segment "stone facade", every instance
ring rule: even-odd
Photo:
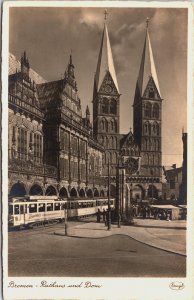
[[[71,55],[67,69],[65,73],[64,79],[53,82],[39,82],[35,83],[29,75],[35,75],[31,71],[28,59],[25,52],[21,59],[21,68],[9,76],[9,196],[22,196],[27,194],[54,195],[58,195],[62,197],[67,197],[104,196],[106,193],[106,189],[101,182],[100,177],[102,173],[102,159],[104,151],[103,146],[98,144],[92,137],[92,128],[90,120],[90,114],[88,106],[86,110],[86,116],[82,119],[81,105],[81,101],[78,95],[77,85],[74,74],[74,68]],[[13,54],[11,57],[13,62]]]

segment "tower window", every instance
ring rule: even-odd
[[[113,99],[111,100],[110,111],[111,114],[116,114],[117,112],[117,103],[115,99]]]
[[[103,98],[102,107],[102,113],[107,114],[108,114],[109,100],[107,98]]]
[[[159,108],[158,104],[154,104],[153,109],[153,117],[155,118],[159,118]]]
[[[151,104],[149,103],[147,103],[145,107],[145,117],[149,117],[150,119],[151,115]]]

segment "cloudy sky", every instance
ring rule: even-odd
[[[132,106],[136,81],[139,69],[145,34],[145,25],[146,17],[150,18],[149,30],[161,93],[163,98],[163,124],[162,128],[163,144],[163,165],[169,166],[176,162],[179,167],[182,163],[182,127],[186,132],[187,74],[187,9],[163,8],[158,9],[152,8],[109,8],[107,22],[119,88],[122,95],[120,99],[121,133],[127,133],[133,124],[132,113]],[[63,8],[10,8],[10,52],[20,59],[22,51],[26,50],[32,68],[44,78],[49,81],[60,79],[63,75],[67,66],[70,52],[72,53],[79,93],[82,103],[82,112],[88,103],[92,113],[92,96],[93,82],[101,39],[104,20],[104,8]]]

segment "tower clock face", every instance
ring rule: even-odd
[[[105,88],[105,92],[107,93],[111,93],[112,92],[112,88],[111,85],[106,85]]]
[[[125,163],[126,171],[128,174],[132,174],[137,172],[138,170],[138,160],[133,158],[128,158]]]

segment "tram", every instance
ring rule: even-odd
[[[95,215],[98,209],[102,212],[108,208],[108,198],[94,198],[90,199],[86,198],[74,198],[59,198],[56,196],[30,196],[28,197],[17,197],[13,198],[9,201],[8,220],[8,226],[11,228],[20,228],[21,226],[28,227],[33,224],[43,224],[55,221],[59,221],[60,222],[65,221],[66,218],[71,219],[77,219],[90,216]],[[115,199],[111,198],[110,201],[110,207],[113,208],[115,207]]]

